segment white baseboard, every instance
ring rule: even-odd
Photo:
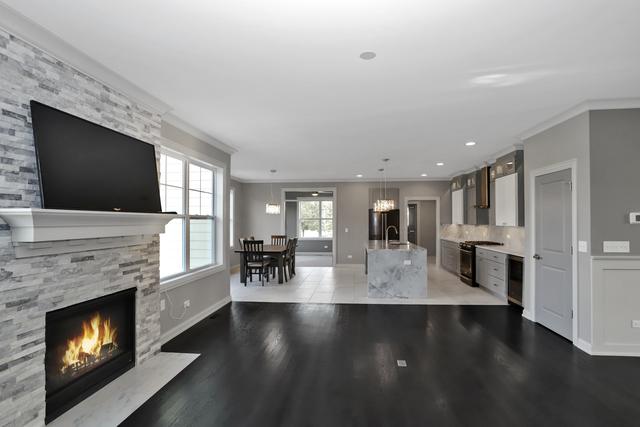
[[[582,339],[578,338],[577,342],[574,345],[581,350],[590,355],[593,355],[591,343],[588,342]]]
[[[606,356],[627,357],[640,357],[640,351],[623,352],[623,351],[592,350],[590,354],[594,356]]]
[[[535,318],[531,312],[525,309],[522,313],[522,317],[523,317],[530,321],[535,322]]]
[[[182,323],[167,331],[161,335],[161,344],[164,344],[175,337],[188,329],[228,304],[231,302],[231,296],[227,296],[213,305],[189,318]]]

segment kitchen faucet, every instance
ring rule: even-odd
[[[393,228],[397,234],[398,232],[397,226],[391,225],[387,227],[385,232],[386,236],[386,243],[388,246],[389,240],[389,229]]]

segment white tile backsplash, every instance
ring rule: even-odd
[[[451,238],[465,240],[481,240],[494,241],[502,243],[508,248],[510,248],[520,253],[524,252],[525,244],[525,227],[504,227],[484,225],[455,225],[447,224],[441,226],[441,238]]]

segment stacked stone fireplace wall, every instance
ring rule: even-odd
[[[146,236],[142,243],[126,247],[24,258],[16,258],[9,227],[0,220],[0,426],[43,425],[45,410],[45,312],[50,311],[132,287],[137,287],[136,304],[136,359],[139,364],[160,350],[159,290],[159,236]],[[40,195],[29,105],[29,101],[33,99],[155,145],[160,141],[161,115],[145,107],[22,40],[0,29],[0,207],[40,207]]]

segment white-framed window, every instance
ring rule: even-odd
[[[304,239],[329,239],[333,238],[333,199],[317,199],[298,199],[298,212],[297,225],[299,238]]]
[[[230,247],[233,248],[235,239],[234,226],[235,199],[235,190],[232,188],[229,195],[229,229],[230,243]]]
[[[218,261],[216,239],[216,181],[217,171],[215,167],[188,158],[172,152],[162,151],[160,157],[160,189],[163,212],[176,212],[179,217],[167,223],[164,233],[160,235],[160,279],[170,278],[215,265]]]

